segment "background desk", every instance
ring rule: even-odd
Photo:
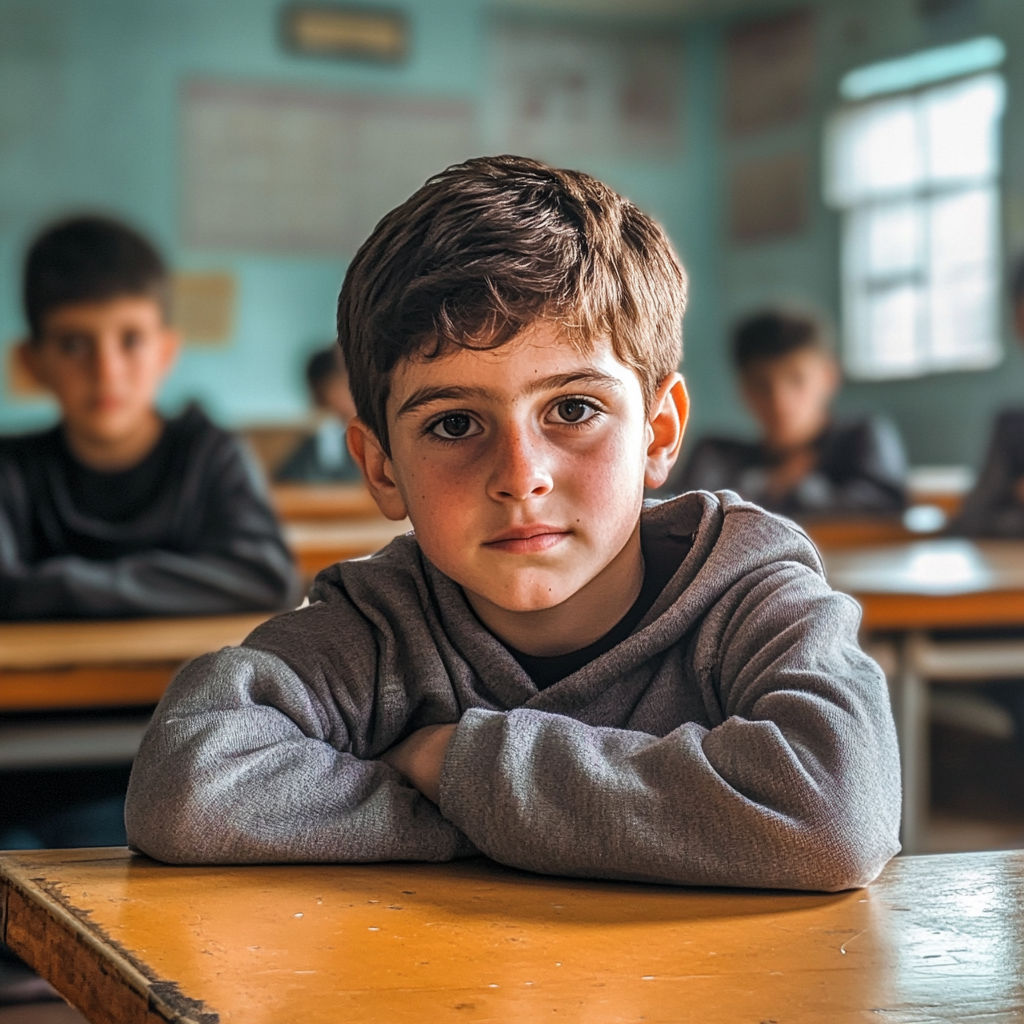
[[[887,666],[900,741],[903,778],[903,844],[906,852],[919,852],[928,811],[928,740],[929,718],[928,679],[1024,678],[1024,643],[939,645],[929,639],[928,631],[947,629],[980,629],[996,627],[1024,627],[1024,542],[945,539],[859,549],[823,552],[828,580],[834,588],[851,594],[862,604],[864,633],[893,637],[891,665]]]
[[[114,850],[9,853],[0,857],[1,937],[96,1024],[156,1024],[167,1021],[328,1024],[570,1021],[589,1024],[630,1020],[706,1024],[890,1021],[1017,1021],[1024,998],[1021,969],[1024,928],[1024,853],[953,855],[895,860],[869,889],[834,895],[716,891],[552,879],[510,871],[482,860],[443,865],[287,866],[244,868],[170,868]]]
[[[285,539],[295,557],[301,573],[309,582],[319,572],[338,561],[372,554],[412,528],[408,520],[393,522],[382,517],[317,522],[313,521],[284,523]]]
[[[185,661],[223,646],[239,644],[250,631],[269,617],[269,613],[185,618],[0,624],[0,713],[8,716],[0,725],[0,770],[76,765],[129,763],[134,756],[149,718],[148,706],[157,702],[178,667]],[[140,712],[79,720],[30,719],[23,713],[138,707]]]
[[[334,521],[365,518],[383,518],[377,506],[366,487],[360,483],[347,484],[279,484],[272,487],[272,499],[278,515],[285,522],[330,520]]]

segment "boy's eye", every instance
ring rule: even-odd
[[[60,336],[57,340],[58,351],[64,356],[75,357],[84,355],[88,352],[89,344],[89,340],[85,335],[71,334]]]
[[[137,346],[142,338],[139,331],[132,328],[125,330],[122,336],[122,346],[126,349],[131,349]]]
[[[558,420],[565,423],[576,424],[585,422],[593,417],[597,411],[591,403],[577,398],[567,398],[557,403],[555,410]]]
[[[453,413],[445,416],[433,424],[429,431],[442,439],[457,439],[467,437],[479,432],[479,429],[469,415],[462,413]]]

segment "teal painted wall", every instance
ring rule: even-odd
[[[740,159],[803,148],[810,154],[815,172],[808,229],[798,237],[760,245],[734,246],[726,241],[724,221],[710,232],[720,273],[717,293],[725,325],[762,302],[783,298],[810,305],[838,322],[838,216],[820,200],[821,123],[838,102],[837,82],[851,68],[945,42],[990,33],[1003,38],[1009,55],[1003,69],[1008,85],[1008,102],[1004,123],[1004,250],[1010,258],[1024,251],[1024,10],[1018,0],[967,0],[943,17],[921,18],[913,0],[849,0],[822,6],[816,15],[817,71],[813,108],[807,120],[742,142],[720,139],[720,161],[725,174]],[[848,383],[837,402],[841,412],[850,415],[882,411],[900,425],[913,464],[977,464],[982,457],[993,413],[1007,404],[1024,404],[1024,355],[1012,335],[1006,312],[1003,363],[990,371],[937,374],[917,379],[879,383]],[[753,432],[753,425],[735,402],[717,404],[703,422],[716,430]],[[716,337],[717,354],[703,357],[727,373],[726,335]],[[703,402],[703,373],[694,400]]]
[[[300,374],[306,353],[332,335],[334,302],[344,271],[343,260],[284,258],[188,250],[179,234],[179,102],[183,84],[194,79],[280,83],[327,89],[479,99],[486,85],[489,8],[482,0],[406,0],[413,40],[411,58],[400,67],[306,59],[285,53],[277,42],[278,0],[0,0],[0,343],[14,339],[23,330],[17,296],[19,263],[25,243],[40,223],[71,208],[99,208],[122,214],[152,233],[180,269],[227,269],[237,276],[240,298],[234,338],[226,348],[188,348],[163,392],[168,409],[198,397],[217,418],[230,425],[299,420],[307,408]],[[734,247],[726,237],[726,179],[732,167],[743,157],[804,147],[817,168],[821,121],[835,103],[837,80],[848,68],[950,39],[992,31],[1007,42],[1009,99],[1005,128],[1006,251],[1024,251],[1024,25],[1019,0],[976,0],[945,19],[920,20],[912,0],[842,0],[822,6],[817,15],[818,59],[813,111],[805,121],[742,143],[722,138],[725,33],[736,19],[710,19],[686,26],[683,145],[677,159],[655,163],[621,160],[587,166],[663,221],[691,273],[691,301],[685,324],[685,369],[694,403],[691,437],[709,431],[750,432],[752,427],[736,396],[726,350],[728,323],[758,303],[779,296],[811,303],[837,319],[837,219],[821,204],[815,179],[809,228],[797,238],[753,246]],[[977,462],[995,409],[1024,398],[1024,357],[1006,330],[1006,359],[994,371],[938,375],[912,381],[848,385],[838,402],[844,413],[887,412],[901,425],[914,463]],[[28,429],[52,420],[54,412],[47,403],[0,397],[0,430]]]
[[[198,397],[217,418],[230,425],[295,420],[307,411],[301,375],[305,354],[333,335],[333,309],[345,267],[341,260],[271,258],[238,253],[193,251],[182,245],[179,223],[179,104],[183,84],[194,79],[277,83],[336,90],[479,99],[485,87],[489,13],[480,0],[408,0],[413,47],[408,63],[395,67],[302,58],[283,52],[277,41],[278,0],[0,0],[0,340],[11,341],[23,330],[17,295],[20,258],[27,240],[42,222],[71,208],[99,208],[126,216],[154,235],[178,269],[227,269],[237,276],[240,299],[234,339],[226,348],[187,348],[162,394],[168,409]],[[684,88],[685,140],[676,159],[647,164],[632,160],[610,160],[591,168],[663,221],[692,269],[694,299],[688,324],[694,370],[701,366],[705,339],[719,335],[714,262],[706,257],[716,225],[714,75],[713,31],[697,30],[687,45]],[[46,402],[0,398],[0,430],[28,429],[52,420],[54,411]],[[727,394],[726,380],[713,385]]]

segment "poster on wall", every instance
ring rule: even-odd
[[[735,137],[751,135],[796,121],[809,115],[814,69],[814,23],[810,11],[802,10],[772,19],[739,25],[729,33],[726,49],[727,81],[726,117],[729,134]]]
[[[492,29],[490,71],[484,120],[488,149],[530,155],[550,162],[571,164],[589,159],[673,159],[681,146],[682,67],[683,55],[682,37],[676,32],[630,32],[575,28],[498,20]]]
[[[477,152],[472,104],[459,100],[412,99],[218,83],[192,83],[185,88],[183,107],[183,236],[192,248],[351,257],[381,217],[404,200],[432,174]]]
[[[729,186],[730,208],[730,237],[733,242],[743,244],[767,241],[800,233],[806,225],[808,214],[809,167],[806,153],[795,151],[773,157],[747,160],[739,164],[732,173]]]

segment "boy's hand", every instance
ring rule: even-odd
[[[381,755],[380,759],[398,771],[407,781],[435,804],[439,803],[439,786],[441,769],[446,752],[457,724],[426,726],[416,731]]]

